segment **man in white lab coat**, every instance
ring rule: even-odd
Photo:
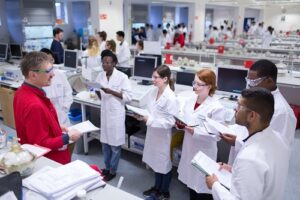
[[[116,55],[112,51],[108,50],[104,50],[101,55],[102,60],[102,64],[104,72],[101,72],[98,76],[96,80],[101,86],[98,91],[98,95],[101,100],[101,133],[100,140],[102,144],[102,148],[104,159],[105,165],[105,169],[102,170],[102,174],[104,174],[106,182],[112,179],[116,176],[116,173],[121,152],[121,147],[125,142],[125,103],[131,101],[132,97],[131,89],[131,85],[127,76],[123,73],[117,70],[115,67],[118,61]]]
[[[271,127],[280,134],[281,138],[290,149],[294,139],[296,124],[296,118],[291,108],[280,92],[276,85],[277,77],[277,68],[275,64],[270,61],[266,60],[259,60],[252,65],[249,71],[246,79],[248,87],[260,87],[268,89],[273,94],[275,102],[275,111],[270,124]],[[231,150],[229,160],[232,160],[228,163],[232,163],[235,157],[243,144],[243,140],[247,135],[247,131],[238,132],[238,137],[228,134],[224,134],[221,136],[225,141],[234,146]]]
[[[223,186],[222,186],[215,175],[207,176],[206,179],[207,186],[212,189],[213,196],[215,200],[238,200],[280,200],[284,199],[283,197],[288,169],[289,157],[289,149],[280,138],[278,132],[274,131],[270,125],[269,126],[274,110],[274,98],[270,91],[263,88],[252,88],[243,90],[237,106],[235,115],[237,124],[244,126],[248,129],[249,135],[244,141],[245,143],[239,153],[232,167],[226,164],[220,164],[221,169],[231,171],[232,173],[231,186],[229,191]]]
[[[50,86],[44,87],[43,88],[46,93],[46,96],[50,99],[56,110],[58,117],[59,122],[61,126],[68,127],[71,125],[70,121],[68,117],[68,113],[73,102],[72,89],[69,82],[68,83],[67,77],[63,72],[58,69],[54,69],[54,71],[53,71],[55,75],[52,79],[52,83]],[[54,59],[54,56],[51,50],[44,48],[40,50],[45,53]]]
[[[122,67],[126,67],[129,68],[130,51],[128,43],[125,40],[125,33],[123,31],[120,31],[116,32],[116,40],[120,42],[117,46],[116,52],[118,60],[118,66]]]

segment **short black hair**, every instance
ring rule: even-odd
[[[250,70],[255,71],[256,71],[259,77],[271,77],[276,84],[277,80],[277,76],[278,70],[275,64],[272,62],[268,60],[262,59],[257,61],[251,66]]]
[[[39,51],[42,52],[43,52],[47,54],[52,56],[54,60],[55,58],[54,54],[50,49],[46,48],[43,48]]]
[[[58,28],[54,28],[53,31],[53,35],[55,38],[55,35],[61,33],[59,32],[63,32],[63,30],[62,29],[57,27]]]
[[[104,57],[109,56],[107,57],[112,57],[114,63],[117,64],[118,62],[117,56],[110,50],[106,50],[108,49],[104,50],[103,50],[101,54],[101,59],[102,61]]]
[[[119,36],[124,38],[125,37],[125,33],[122,31],[118,31],[115,33]]]
[[[264,88],[258,87],[254,87],[249,89],[245,89],[241,92],[241,96],[246,100],[245,103],[248,108],[258,113],[260,115],[262,123],[270,123],[271,120],[274,113],[274,98],[271,92],[268,90]]]

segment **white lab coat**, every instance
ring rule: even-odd
[[[88,55],[88,50],[85,50],[82,54],[81,62],[82,64],[82,77],[90,81],[95,81],[95,79],[99,73],[103,71],[102,63],[100,54],[93,56]]]
[[[125,144],[125,103],[129,102],[132,98],[132,94],[131,85],[127,75],[121,72],[116,69],[115,68],[108,82],[105,71],[101,72],[97,77],[96,82],[100,83],[103,87],[111,89],[118,92],[122,92],[123,100],[110,94],[107,94],[100,89],[101,95],[101,131],[100,142],[108,144],[112,146],[119,146]]]
[[[271,41],[272,43],[273,36],[269,31],[265,31],[263,35],[262,46],[262,47],[267,48],[265,47],[270,47]]]
[[[173,44],[172,43],[171,38],[168,32],[165,37],[164,35],[160,36],[159,40],[161,44],[161,46],[165,47],[167,43]]]
[[[103,71],[102,67],[101,58],[100,54],[93,56],[88,55],[88,50],[86,50],[82,52],[82,56],[81,60],[82,66],[83,67],[94,69],[98,71],[101,69],[101,71]]]
[[[285,188],[286,178],[288,174],[289,156],[289,149],[278,136],[278,133],[277,133],[269,127],[264,130],[250,137],[240,151],[233,165],[232,172],[231,188],[230,191],[226,189],[218,182],[214,182],[212,189],[213,196],[215,200],[282,200]]]
[[[100,48],[100,58],[101,56],[102,51],[106,49],[105,47],[106,43],[106,41],[102,41],[99,46]]]
[[[290,149],[292,145],[294,140],[296,125],[297,121],[292,109],[291,108],[280,92],[278,88],[276,90],[272,92],[274,99],[275,104],[274,107],[274,112],[270,125],[276,132],[278,132],[281,138],[286,145],[287,145]],[[237,132],[238,136],[236,140],[235,145],[235,146],[231,148],[231,149],[229,157],[230,165],[234,160],[237,154],[243,145],[243,141],[241,141],[247,137],[247,134],[243,131]]]
[[[172,166],[170,155],[170,148],[172,133],[172,128],[175,123],[173,116],[177,114],[179,106],[175,95],[168,85],[158,100],[156,100],[158,92],[158,88],[156,87],[152,88],[147,95],[147,109],[150,114],[146,123],[147,127],[146,137],[145,142],[142,160],[153,169],[157,173],[167,174],[171,170]]]
[[[54,69],[54,73],[55,75],[52,79],[51,85],[43,88],[46,93],[46,96],[50,99],[56,110],[58,117],[58,119],[60,124],[67,127],[71,125],[68,117],[68,113],[71,105],[73,102],[72,89],[69,83],[65,74],[61,71],[57,69]]]
[[[121,67],[125,67],[130,68],[129,62],[130,58],[130,50],[127,42],[125,41],[123,41],[122,44],[120,42],[117,46],[116,53],[118,60],[118,66]]]
[[[192,135],[186,131],[185,134],[182,148],[182,152],[180,162],[178,168],[179,180],[198,193],[212,193],[207,187],[205,181],[205,176],[197,169],[191,165],[191,160],[200,150],[214,160],[216,160],[217,156],[217,141],[220,139],[214,135],[209,135],[203,127],[195,127],[194,130],[194,134]],[[185,103],[182,114],[189,124],[193,125],[201,123],[201,119],[198,118],[208,117],[217,121],[221,122],[225,122],[226,109],[222,106],[218,100],[212,97],[207,97],[205,101],[195,110],[193,109],[197,99],[197,95],[195,95]]]

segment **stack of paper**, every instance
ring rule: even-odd
[[[126,105],[126,107],[128,110],[129,111],[130,111],[137,115],[144,116],[149,116],[150,114],[147,110],[132,106],[128,105]]]
[[[213,160],[201,151],[199,151],[194,157],[191,162],[193,166],[194,166],[206,175],[210,175],[215,174],[218,178],[220,183],[226,187],[226,188],[230,189],[231,181],[231,173],[225,170],[218,170],[220,169],[220,165]]]
[[[74,198],[79,190],[84,190],[88,191],[105,185],[105,182],[103,182],[99,173],[94,170],[88,165],[81,161],[77,160],[75,161],[57,168],[52,168],[48,166],[43,168],[29,177],[23,180],[23,186],[40,194],[44,196],[48,199],[54,199],[59,200],[70,199]]]

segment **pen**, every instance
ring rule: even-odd
[[[197,125],[188,126],[191,127],[196,127],[200,125],[201,124],[197,124]]]

